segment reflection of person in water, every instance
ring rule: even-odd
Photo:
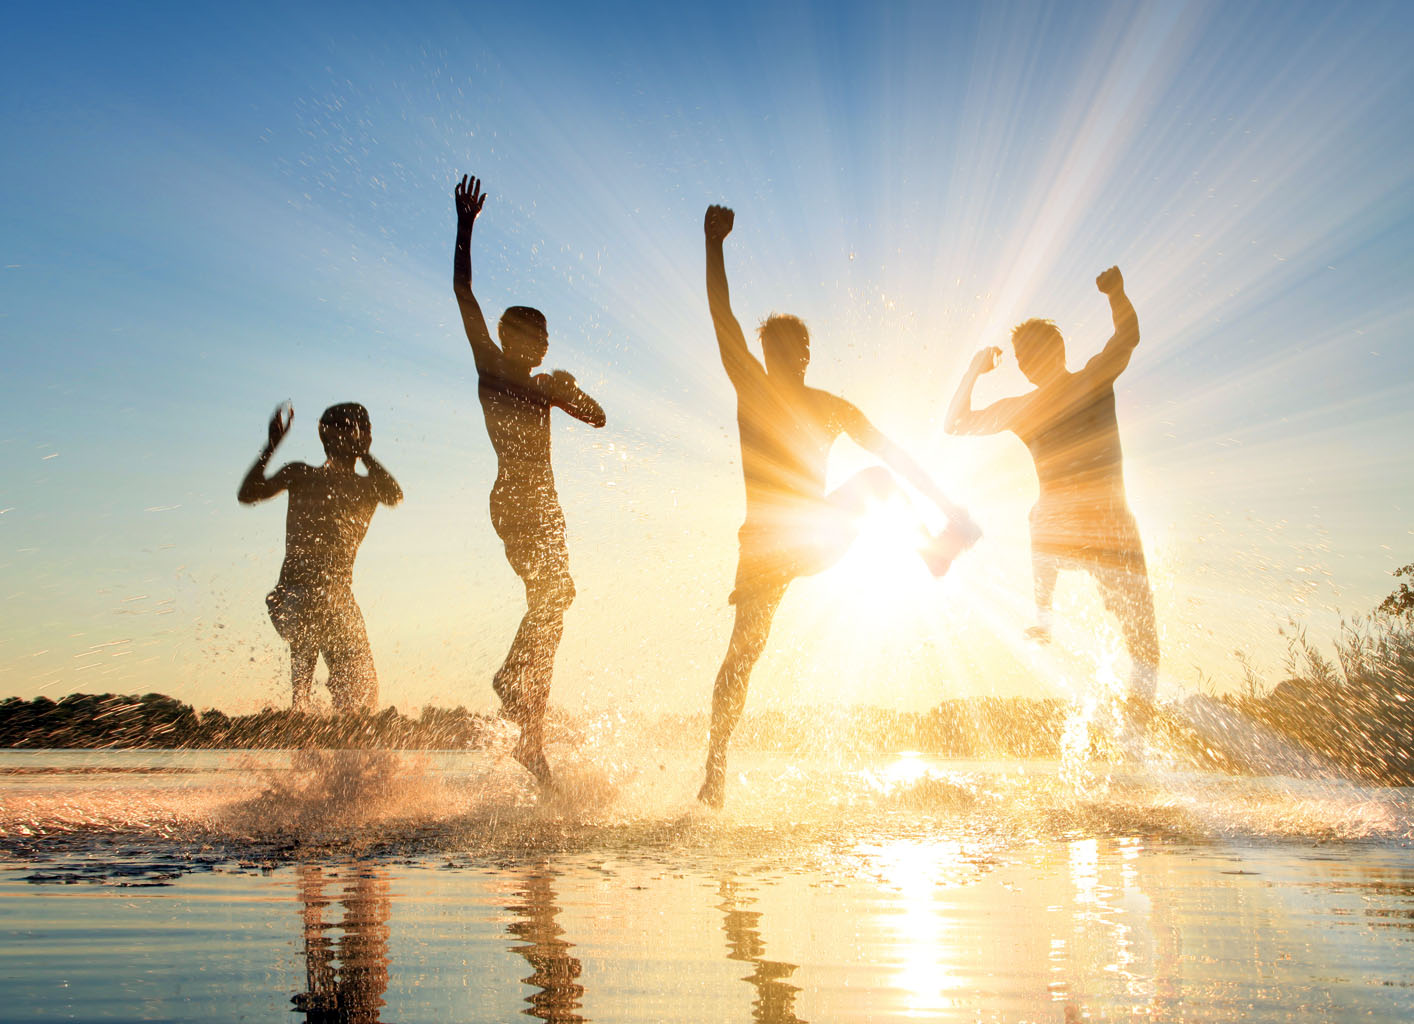
[[[401,489],[384,467],[370,455],[371,427],[367,410],[358,403],[346,403],[329,407],[319,421],[319,435],[328,458],[318,468],[301,462],[288,463],[269,478],[265,474],[270,459],[293,421],[293,408],[278,408],[268,426],[269,441],[239,487],[238,500],[249,505],[288,491],[286,554],[275,589],[266,597],[270,616],[280,635],[291,647],[292,708],[306,711],[310,700],[314,668],[321,652],[329,670],[328,686],[336,711],[373,710],[377,705],[377,681],[362,615],[351,591],[353,563],[377,505],[397,505],[402,499]],[[358,461],[363,461],[366,476],[355,472]]]
[[[948,516],[951,524],[920,553],[936,575],[943,574],[957,554],[981,536],[964,511],[951,503],[922,469],[848,401],[803,382],[810,354],[806,325],[793,316],[772,315],[760,327],[764,366],[751,352],[731,307],[722,244],[735,223],[732,210],[712,205],[705,214],[708,301],[723,364],[736,392],[747,514],[739,533],[740,552],[732,601],[736,608],[733,632],[715,684],[706,777],[698,798],[714,808],[723,804],[727,744],[744,706],[750,673],[765,646],[773,617],[792,579],[822,572],[841,559],[856,536],[858,519],[870,501],[882,501],[902,491],[894,475],[882,466],[867,468],[827,495],[824,491],[829,450],[838,436],[846,434],[902,476]]]
[[[587,1019],[577,1014],[585,990],[577,982],[582,970],[580,961],[569,953],[573,946],[559,937],[564,933],[555,920],[560,910],[556,903],[557,895],[552,886],[553,876],[546,865],[540,865],[528,874],[517,894],[524,901],[507,908],[518,916],[509,926],[508,931],[527,945],[511,946],[512,951],[524,957],[533,969],[532,975],[521,980],[539,990],[525,998],[531,1007],[524,1012],[529,1016],[555,1024],[580,1024]]]
[[[338,901],[345,912],[337,924],[324,922],[324,909],[331,904],[325,888],[339,876],[326,876],[318,865],[299,866],[299,889],[302,906],[307,991],[291,998],[297,1011],[304,1013],[309,1024],[378,1024],[388,984],[390,959],[388,955],[390,904],[387,879],[370,866],[350,865]],[[343,933],[335,940],[327,935],[334,927]]]
[[[464,177],[455,190],[457,221],[453,285],[478,373],[478,392],[489,437],[498,459],[498,474],[490,496],[491,519],[512,567],[524,583],[528,608],[493,685],[507,715],[522,730],[514,755],[545,786],[551,781],[550,770],[543,749],[543,730],[555,655],[563,632],[563,617],[576,593],[569,572],[564,519],[555,488],[550,459],[550,412],[555,406],[598,428],[605,424],[604,410],[564,370],[531,375],[548,350],[548,331],[543,313],[523,305],[509,307],[498,322],[499,347],[491,338],[482,310],[472,291],[471,240],[473,226],[487,199],[477,179]]]
[[[1130,745],[1135,745],[1150,711],[1157,681],[1159,654],[1152,597],[1140,535],[1126,499],[1113,387],[1140,340],[1137,317],[1117,267],[1112,267],[1096,277],[1097,288],[1109,298],[1115,331],[1101,352],[1076,373],[1068,372],[1063,338],[1052,321],[1031,319],[1013,329],[1012,342],[1019,368],[1036,387],[1029,394],[1003,399],[979,411],[971,408],[972,391],[979,376],[995,368],[1002,351],[994,347],[977,352],[952,401],[945,421],[949,433],[982,435],[1011,430],[1028,446],[1035,464],[1041,492],[1030,516],[1037,623],[1028,633],[1042,642],[1050,641],[1052,600],[1060,569],[1086,571],[1098,581],[1106,606],[1118,616],[1132,664],[1130,691]]]
[[[722,902],[719,906],[724,916],[724,930],[728,940],[728,959],[754,965],[753,973],[745,978],[756,990],[752,1019],[755,1024],[804,1024],[794,1012],[795,998],[800,989],[786,981],[796,970],[798,965],[764,959],[765,947],[759,930],[760,912],[740,909],[756,901],[739,893],[736,883],[725,879],[718,887]]]

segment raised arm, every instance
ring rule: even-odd
[[[1114,326],[1114,333],[1101,352],[1088,362],[1083,372],[1096,374],[1111,381],[1126,369],[1132,354],[1139,341],[1139,331],[1136,311],[1125,293],[1123,279],[1118,267],[1111,267],[1096,277],[1097,288],[1109,298]]]
[[[1003,399],[982,410],[975,410],[971,408],[972,392],[979,377],[997,367],[1002,351],[994,346],[980,350],[973,358],[951,401],[945,417],[944,428],[950,434],[986,435],[996,433],[1009,428],[1019,405],[1020,399]]]
[[[403,498],[402,490],[390,473],[369,452],[363,452],[360,457],[367,471],[369,480],[373,486],[375,496],[381,504],[392,506],[399,504]]]
[[[491,336],[481,308],[472,291],[471,256],[471,239],[474,223],[485,205],[486,194],[481,191],[479,179],[464,175],[454,190],[457,224],[454,258],[453,286],[462,317],[466,336],[471,346],[478,371],[483,372],[490,370],[501,353]]]
[[[713,205],[708,207],[704,219],[704,229],[706,244],[706,283],[709,306],[724,368],[734,385],[738,385],[750,377],[764,373],[764,368],[749,350],[741,327],[731,309],[729,291],[724,261],[723,242],[734,226],[734,211],[725,207]]]
[[[859,445],[877,456],[938,507],[950,520],[971,522],[965,510],[951,501],[925,470],[901,447],[876,428],[859,409],[843,399],[836,399],[840,404],[840,418],[846,433]]]
[[[290,466],[284,467],[272,477],[267,478],[265,472],[276,448],[288,431],[293,419],[293,406],[282,405],[276,408],[268,427],[268,440],[257,459],[245,476],[238,491],[237,498],[240,503],[251,504],[276,496],[289,486]]]
[[[552,404],[562,409],[575,418],[597,428],[603,427],[606,422],[605,414],[600,404],[580,388],[571,374],[563,370],[557,370],[550,374],[538,374],[535,379],[537,386],[541,388]]]

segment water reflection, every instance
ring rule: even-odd
[[[752,1005],[754,1024],[806,1024],[794,1013],[794,1000],[800,989],[786,981],[797,969],[797,965],[764,959],[765,947],[759,928],[761,912],[742,909],[756,902],[741,885],[730,879],[722,879],[719,885],[720,905],[723,915],[723,928],[728,940],[728,959],[754,965],[753,973],[743,978],[756,989],[756,997]]]
[[[308,863],[297,868],[303,926],[306,991],[291,998],[297,1012],[303,1012],[308,1024],[378,1024],[389,979],[388,941],[391,906],[386,870],[369,864],[346,865],[342,870],[330,870]],[[342,908],[342,918],[336,923],[324,920],[326,910],[335,900]],[[331,938],[329,932],[338,930],[338,938]]]
[[[546,863],[541,863],[528,871],[515,893],[521,901],[505,909],[518,916],[508,927],[508,932],[526,944],[510,947],[531,965],[533,973],[521,981],[539,989],[525,998],[530,1007],[523,1011],[526,1015],[554,1024],[581,1024],[588,1019],[578,1014],[584,990],[577,982],[582,970],[580,960],[569,953],[574,945],[560,938],[564,931],[555,921],[560,909],[556,902],[558,895],[553,886],[555,875]]]

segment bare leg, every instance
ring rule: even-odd
[[[292,694],[292,710],[298,712],[308,712],[311,700],[313,676],[319,654],[317,646],[305,641],[290,644],[290,651]]]
[[[1050,643],[1052,636],[1052,609],[1054,592],[1057,584],[1059,569],[1059,560],[1053,556],[1036,550],[1033,541],[1033,552],[1032,556],[1034,597],[1037,614],[1037,623],[1026,631],[1028,636],[1042,643]]]
[[[1135,564],[1107,569],[1098,575],[1105,605],[1118,618],[1131,661],[1131,672],[1124,716],[1124,737],[1122,743],[1126,757],[1136,761],[1142,755],[1143,739],[1153,715],[1160,657],[1152,593],[1142,555]]]
[[[505,660],[493,679],[493,688],[502,702],[506,716],[520,726],[521,734],[512,755],[534,775],[542,786],[550,784],[551,772],[543,750],[544,726],[555,656],[563,634],[563,617],[574,596],[573,584],[567,572],[548,586],[527,581],[526,588],[528,606]]]
[[[350,592],[337,598],[329,610],[336,620],[330,624],[331,640],[323,653],[330,670],[329,687],[336,713],[374,712],[377,708],[378,692],[376,672],[361,611]]]
[[[714,808],[721,808],[724,798],[726,751],[731,735],[739,720],[744,706],[750,674],[766,643],[773,617],[785,592],[783,585],[744,594],[738,593],[735,621],[727,652],[715,682],[712,704],[712,718],[705,781],[698,795],[700,801]]]

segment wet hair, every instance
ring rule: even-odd
[[[543,335],[547,332],[547,322],[543,313],[537,309],[526,306],[511,306],[506,309],[499,320],[497,330],[502,344],[506,345],[511,338],[524,334]]]
[[[809,330],[801,319],[793,315],[773,313],[760,323],[758,333],[769,368],[772,364],[784,366],[798,366],[802,371],[809,361]]]
[[[328,456],[345,455],[358,456],[368,452],[371,442],[371,421],[367,410],[361,403],[347,402],[334,405],[325,410],[319,421],[319,437]]]
[[[1018,363],[1023,367],[1056,359],[1064,364],[1064,342],[1061,333],[1053,321],[1046,319],[1032,318],[1018,325],[1012,330],[1011,339]]]

